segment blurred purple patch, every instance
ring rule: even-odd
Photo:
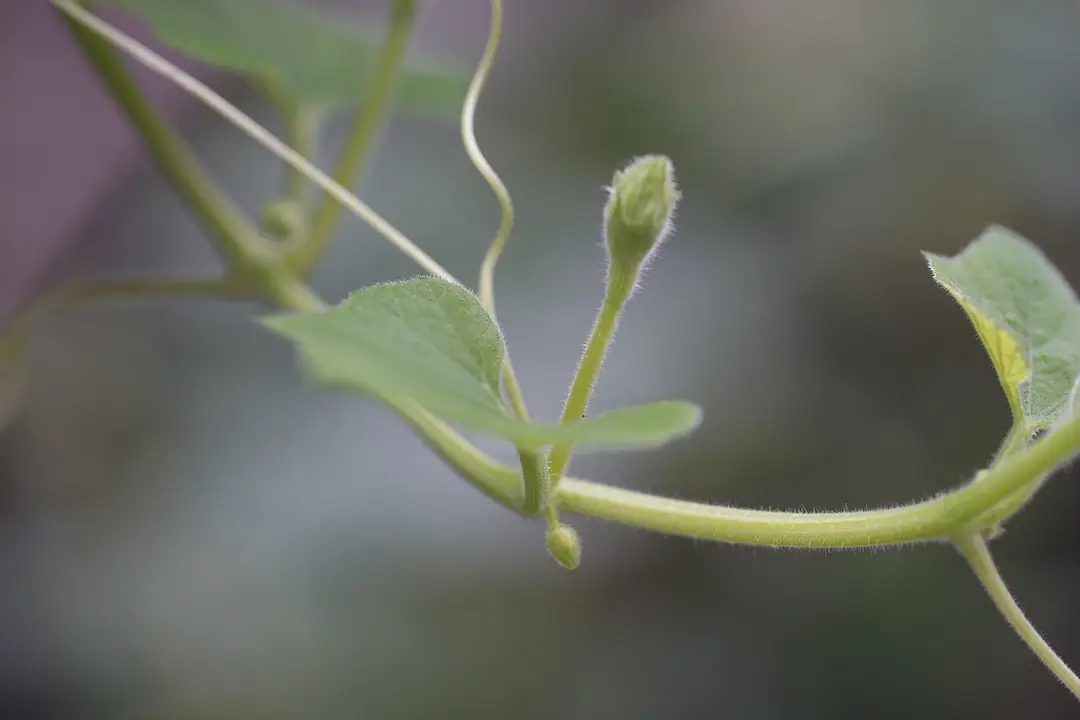
[[[46,2],[0,3],[0,123],[0,318],[6,318],[42,281],[52,264],[80,240],[79,231],[106,195],[142,158],[141,144],[80,54],[54,9]],[[144,71],[135,74],[164,113],[175,118],[193,105],[182,92]],[[143,39],[151,37],[144,27],[116,14],[109,14],[119,26]],[[181,62],[182,66],[192,70],[192,63]]]

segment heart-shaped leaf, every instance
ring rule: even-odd
[[[1080,370],[1080,305],[1074,292],[1042,252],[1024,238],[1002,227],[992,226],[952,259],[925,252],[933,276],[961,305],[971,320],[993,363],[1016,419],[1031,432],[1050,426],[1063,410]]]
[[[594,448],[653,447],[694,430],[701,421],[700,408],[683,401],[667,401],[621,409],[562,426],[552,426],[521,421],[509,413],[498,389],[505,348],[502,333],[475,296],[461,286],[432,278],[417,278],[406,281],[377,285],[358,291],[337,307],[323,312],[273,316],[262,320],[266,326],[297,344],[314,379],[328,386],[361,391],[388,401],[409,400],[448,422],[507,439],[522,449],[565,443]]]
[[[207,63],[271,83],[290,101],[299,106],[342,106],[359,104],[371,79],[379,42],[372,33],[356,23],[325,15],[284,0],[99,0],[100,4],[111,5],[135,13],[149,25],[163,43]],[[463,73],[431,63],[413,63],[404,71],[398,96],[403,106],[449,117],[459,109],[464,96],[467,79]]]

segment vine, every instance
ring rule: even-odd
[[[68,304],[99,298],[170,294],[203,294],[259,300],[271,311],[260,324],[295,344],[308,374],[324,384],[374,398],[400,416],[451,469],[490,498],[522,516],[545,518],[547,549],[563,567],[577,568],[581,560],[581,540],[558,517],[572,513],[674,535],[738,544],[798,548],[859,548],[937,541],[954,543],[1009,624],[1078,699],[1080,681],[1033,628],[1007,589],[992,560],[987,540],[1038,491],[1046,479],[1080,452],[1080,418],[1073,406],[1080,367],[1080,304],[1062,277],[1033,245],[1004,228],[992,226],[956,257],[926,256],[932,274],[968,314],[993,363],[1014,416],[1014,425],[996,457],[968,483],[931,499],[897,507],[839,513],[803,513],[753,510],[664,498],[564,476],[576,446],[614,450],[657,447],[692,432],[702,420],[700,407],[678,399],[585,415],[620,315],[657,247],[671,236],[673,215],[680,197],[671,160],[658,154],[639,157],[615,174],[601,219],[608,260],[607,291],[557,424],[536,423],[529,415],[495,313],[495,268],[513,228],[513,206],[508,190],[481,150],[475,134],[475,112],[499,47],[503,18],[503,0],[492,0],[489,38],[461,106],[460,128],[466,154],[498,198],[501,222],[480,266],[477,295],[347,188],[364,172],[407,70],[406,56],[417,0],[394,0],[385,39],[375,55],[363,103],[331,177],[308,160],[325,107],[302,95],[307,87],[284,73],[260,77],[261,64],[248,68],[287,119],[289,144],[276,137],[218,94],[74,0],[51,0],[107,87],[142,136],[159,167],[214,241],[226,267],[219,277],[106,281],[62,287],[28,305],[8,326],[0,340],[0,361],[18,361],[35,326]],[[282,160],[289,172],[283,197],[268,204],[259,223],[240,214],[141,93],[119,59],[117,49],[190,93]],[[361,289],[338,305],[327,305],[305,281],[323,253],[343,208],[359,217],[430,275]],[[517,449],[519,467],[500,465],[464,439],[455,427],[506,439]],[[152,0],[112,0],[116,4],[157,19]],[[316,208],[307,194],[307,182],[324,192]],[[164,26],[154,27],[181,49],[188,47]]]

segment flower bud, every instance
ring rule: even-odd
[[[260,220],[260,229],[271,239],[281,241],[289,240],[300,237],[306,230],[306,210],[301,202],[292,198],[282,198],[266,204],[263,208]]]
[[[579,566],[581,557],[581,548],[579,536],[574,529],[566,525],[559,524],[548,529],[546,539],[548,552],[559,565],[568,570],[574,570]]]
[[[675,181],[673,164],[669,158],[659,155],[646,155],[633,160],[626,168],[616,173],[609,191],[609,198],[604,211],[604,224],[605,242],[613,268],[623,271],[631,270],[636,273],[648,257],[670,232],[673,214],[680,195]]]

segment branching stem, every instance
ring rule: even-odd
[[[327,305],[297,276],[314,265],[340,211],[338,202],[352,210],[433,275],[454,283],[456,279],[342,186],[364,163],[391,98],[401,68],[416,0],[399,0],[369,101],[346,147],[335,181],[204,85],[70,0],[51,0],[67,17],[75,36],[141,134],[166,175],[216,239],[229,266],[225,277],[104,282],[66,287],[31,305],[8,327],[1,348],[7,353],[27,339],[31,327],[50,311],[74,300],[168,294],[206,294],[264,299],[281,308],[307,312],[322,311]],[[951,539],[1004,617],[1047,667],[1080,700],[1080,680],[1040,636],[1011,595],[993,561],[983,534],[1018,508],[1045,478],[1080,451],[1080,415],[1063,422],[1034,443],[1025,427],[1014,428],[991,466],[966,485],[933,499],[895,508],[843,513],[799,513],[750,510],[664,498],[566,477],[548,497],[547,463],[536,453],[521,453],[521,472],[494,462],[441,421],[411,401],[382,397],[376,387],[367,389],[401,416],[444,461],[486,495],[527,516],[546,511],[551,528],[570,532],[557,523],[560,509],[655,531],[717,541],[776,547],[850,548]],[[328,193],[313,241],[303,247],[292,265],[283,265],[258,232],[227,201],[140,92],[108,44],[115,45],[208,104],[284,160],[301,176],[309,178]],[[468,155],[493,188],[502,208],[502,222],[481,267],[480,298],[494,316],[493,273],[514,221],[508,192],[475,143],[473,123],[477,101],[499,45],[503,0],[493,0],[490,38],[463,107],[462,133]],[[627,282],[611,282],[562,414],[561,423],[575,422],[583,415],[623,306],[632,291],[632,274],[624,274]],[[503,374],[512,409],[523,419],[529,416],[508,359]],[[550,468],[556,481],[566,469],[573,447],[560,446],[553,449]],[[577,565],[579,547],[565,562]]]
[[[1061,424],[1030,445],[1013,452],[965,486],[931,500],[900,507],[860,512],[802,514],[746,510],[663,498],[571,479],[561,484],[550,500],[556,508],[653,530],[705,539],[778,547],[858,547],[945,539],[982,529],[984,515],[1004,499],[1054,471],[1080,450],[1080,420],[1079,416]],[[262,263],[257,288],[282,308],[309,309],[325,307],[309,288],[284,268],[266,263],[264,245],[193,163],[182,145],[167,131],[104,44],[93,40],[98,35],[194,94],[349,207],[430,272],[451,282],[458,282],[363,203],[214,92],[69,0],[53,0],[56,6],[73,19],[73,29],[151,147],[157,159],[200,218],[204,220],[239,266]],[[523,495],[512,490],[523,482],[519,472],[492,461],[443,424],[425,416],[416,408],[394,407],[442,457],[454,458],[453,466],[477,486],[511,507],[523,508]]]
[[[392,7],[390,23],[375,65],[372,83],[364,97],[363,104],[349,133],[337,161],[333,176],[336,182],[346,187],[353,185],[369,162],[381,130],[392,108],[396,90],[405,62],[411,34],[416,16],[417,0],[395,0]],[[322,255],[339,221],[343,205],[339,198],[328,193],[315,213],[306,242],[290,254],[289,263],[301,276],[309,274]]]
[[[300,172],[358,216],[411,259],[432,275],[448,282],[461,283],[395,227],[340,184],[251,118],[204,84],[163,58],[141,43],[103,21],[71,0],[52,0],[53,4],[77,22],[83,37],[89,34],[97,34],[136,59],[150,70],[165,77],[204,103],[279,158]],[[214,197],[207,191],[200,201],[200,208],[220,205],[220,192]],[[176,162],[174,155],[184,155],[182,148],[174,148],[162,158],[166,162]],[[205,184],[196,189],[205,189]]]
[[[119,45],[110,28],[72,0],[53,0],[56,7],[66,14],[67,23],[74,37],[131,122],[140,133],[155,161],[180,196],[217,242],[225,261],[237,265],[253,255],[264,255],[269,251],[256,229],[226,198],[207,173],[186,150],[182,141],[146,99],[110,44]],[[156,57],[148,49],[142,48],[144,55]],[[146,58],[138,57],[141,62],[146,62]]]
[[[461,135],[467,156],[477,170],[490,186],[500,205],[500,224],[482,261],[478,285],[478,295],[481,302],[493,317],[497,319],[493,286],[495,269],[513,227],[514,211],[509,191],[480,148],[475,135],[475,117],[477,106],[500,46],[503,22],[503,0],[491,0],[491,15],[488,39],[466,94],[460,120]],[[546,509],[549,490],[549,476],[546,460],[541,453],[529,450],[519,450],[519,458],[524,486],[523,503],[520,509],[525,516],[534,517]],[[514,370],[510,355],[506,351],[502,368],[502,378],[511,409],[518,418],[529,421],[529,413]],[[549,510],[549,519],[554,520],[554,510]]]
[[[978,579],[998,609],[1013,629],[1050,671],[1080,700],[1080,679],[1056,653],[1037,631],[1027,618],[1010,592],[998,570],[984,538],[978,532],[956,537],[954,544],[968,562]]]

